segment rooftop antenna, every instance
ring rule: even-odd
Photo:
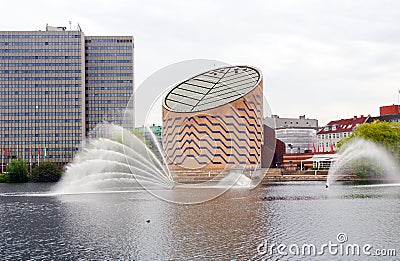
[[[400,89],[398,89],[398,101],[397,105],[399,105],[400,103]]]
[[[77,24],[77,27],[78,31],[82,31],[80,26],[78,22]]]
[[[72,22],[70,21],[69,22],[69,26],[70,28],[69,28],[71,32],[71,27]]]

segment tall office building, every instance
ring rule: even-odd
[[[5,165],[11,158],[22,157],[35,163],[44,160],[64,164],[72,160],[86,134],[98,123],[103,121],[114,122],[118,124],[122,122],[125,108],[133,92],[133,37],[129,36],[86,37],[81,30],[68,30],[64,27],[56,27],[46,26],[46,31],[0,31],[0,143],[2,147],[2,161]]]
[[[115,36],[85,36],[86,76],[86,127],[87,135],[101,121],[112,122],[133,129],[134,125],[132,117],[130,122],[124,120],[124,114],[126,109],[133,110],[133,107],[127,108],[128,103],[133,93],[133,38],[129,36],[113,37]]]

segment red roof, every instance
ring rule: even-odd
[[[329,122],[325,127],[320,130],[317,134],[334,133],[348,132],[352,132],[357,126],[366,122],[369,116],[365,116],[361,115],[360,117],[354,116],[353,118],[347,119],[343,119]]]

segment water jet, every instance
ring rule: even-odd
[[[326,188],[327,188],[332,184],[338,181],[362,181],[377,182],[392,183],[400,181],[399,170],[399,166],[397,161],[391,153],[384,147],[371,141],[359,138],[357,138],[344,145],[338,153],[337,161],[333,163],[328,173]]]

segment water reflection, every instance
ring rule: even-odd
[[[326,190],[323,182],[306,182],[277,184],[252,190],[244,189],[231,190],[214,200],[202,204],[192,205],[176,205],[159,200],[144,191],[101,194],[83,194],[56,196],[36,193],[40,191],[51,191],[49,186],[31,184],[15,186],[0,183],[0,230],[0,256],[1,260],[30,259],[134,259],[144,260],[231,259],[260,259],[256,249],[265,239],[273,243],[321,244],[336,240],[337,233],[344,232],[348,235],[349,242],[361,244],[370,243],[377,247],[395,247],[399,246],[400,220],[398,213],[400,209],[400,193],[396,187],[333,186]],[[185,191],[176,197],[189,196],[195,197],[201,192],[206,194],[208,190],[199,190],[192,193]],[[330,257],[328,259],[353,260],[358,258]],[[276,259],[281,257],[275,254],[263,257]],[[297,260],[303,257],[283,257]]]

